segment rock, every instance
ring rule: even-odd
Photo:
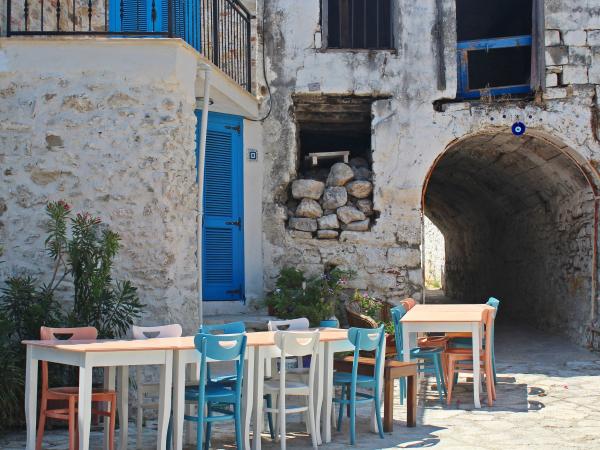
[[[357,168],[353,168],[354,176],[355,180],[371,180],[372,178],[372,171],[365,167],[359,167]]]
[[[317,233],[317,237],[320,239],[336,239],[338,236],[338,231],[330,230],[318,230]]]
[[[322,205],[324,209],[337,209],[337,208],[345,205],[347,201],[347,193],[346,189],[342,186],[333,186],[325,189],[323,196],[323,205]]]
[[[304,231],[292,230],[291,229],[290,234],[293,238],[302,239],[312,239],[314,235],[310,232]]]
[[[352,222],[348,224],[344,224],[341,228],[345,231],[367,231],[369,230],[370,220],[368,219],[364,219],[366,220],[356,221]]]
[[[371,200],[367,199],[361,199],[356,201],[356,207],[367,216],[371,216],[373,213],[373,203]]]
[[[306,218],[302,218],[294,217],[289,219],[289,227],[296,230],[312,232],[317,230],[317,223],[316,219]]]
[[[327,186],[343,186],[355,176],[350,166],[344,163],[335,163],[331,168],[329,175],[327,179]]]
[[[368,181],[361,180],[357,181],[354,181],[345,186],[349,194],[356,198],[361,199],[368,197],[372,193],[373,187],[372,183]]]
[[[324,209],[323,214],[323,216],[334,214],[336,214],[336,209]]]
[[[47,146],[49,149],[53,147],[63,147],[64,143],[62,137],[52,134],[47,134],[46,136],[46,140]]]
[[[337,216],[343,223],[348,224],[355,221],[361,221],[367,219],[363,212],[360,211],[354,207],[350,206],[344,206],[337,209]]]
[[[369,165],[367,160],[365,158],[359,157],[355,157],[351,159],[350,158],[349,165],[353,168],[357,168],[361,167],[368,168]]]
[[[340,227],[337,215],[333,214],[331,214],[322,217],[318,219],[318,225],[319,229],[337,229]]]
[[[318,218],[323,215],[323,211],[321,207],[318,202],[312,199],[308,198],[303,198],[296,210],[295,215],[299,217],[312,218]]]
[[[300,180],[295,180],[292,184],[292,196],[297,199],[306,198],[317,200],[322,196],[325,187],[324,183],[319,181],[313,180],[304,179]]]

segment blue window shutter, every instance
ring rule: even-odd
[[[209,116],[206,144],[204,168],[204,214],[203,237],[203,299],[207,301],[214,300],[243,300],[244,293],[243,214],[243,162],[242,121],[241,117],[212,113]],[[198,112],[198,130],[200,126],[200,112]]]
[[[109,3],[110,19],[109,23],[110,31],[115,32],[136,32],[153,31],[152,20],[152,0],[116,0]],[[163,0],[154,0],[160,2]],[[122,17],[121,14],[121,6],[122,8]]]

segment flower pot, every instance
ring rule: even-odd
[[[339,328],[339,322],[336,318],[332,318],[330,319],[324,320],[320,321],[319,327],[323,328]]]

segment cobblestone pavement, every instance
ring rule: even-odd
[[[499,327],[497,333],[497,357],[499,376],[498,399],[492,408],[485,407],[479,410],[473,408],[472,385],[461,379],[452,406],[440,405],[430,384],[427,390],[421,389],[418,413],[418,427],[405,428],[405,407],[395,404],[395,419],[394,432],[387,434],[383,440],[369,432],[369,407],[365,408],[358,417],[357,449],[407,448],[426,447],[461,449],[600,449],[600,355],[568,343],[561,337],[552,336],[522,327]],[[302,430],[300,422],[288,425],[288,448],[310,448],[310,439]],[[216,429],[213,448],[234,448],[232,427],[224,426]],[[45,448],[55,450],[67,449],[65,431],[52,431],[45,434]],[[332,443],[320,447],[324,449],[339,450],[349,448],[347,419],[340,433],[334,432]],[[20,432],[0,437],[0,448],[7,450],[24,449],[24,433]],[[151,422],[144,433],[143,449],[155,448],[155,425]],[[265,434],[263,438],[263,449],[272,450],[279,448],[279,443],[273,443]],[[92,449],[101,448],[101,433],[95,431],[92,435]],[[130,427],[130,448],[135,448],[135,431],[133,423]]]

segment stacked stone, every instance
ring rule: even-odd
[[[292,196],[294,200],[289,205],[289,228],[302,232],[309,233],[312,237],[316,231],[317,239],[334,239],[338,238],[340,231],[369,231],[371,223],[370,218],[373,214],[372,191],[373,193],[372,173],[369,169],[367,161],[362,158],[352,158],[348,164],[342,163],[337,163],[332,166],[327,175],[325,182],[314,179],[305,179],[295,180],[292,184]]]

